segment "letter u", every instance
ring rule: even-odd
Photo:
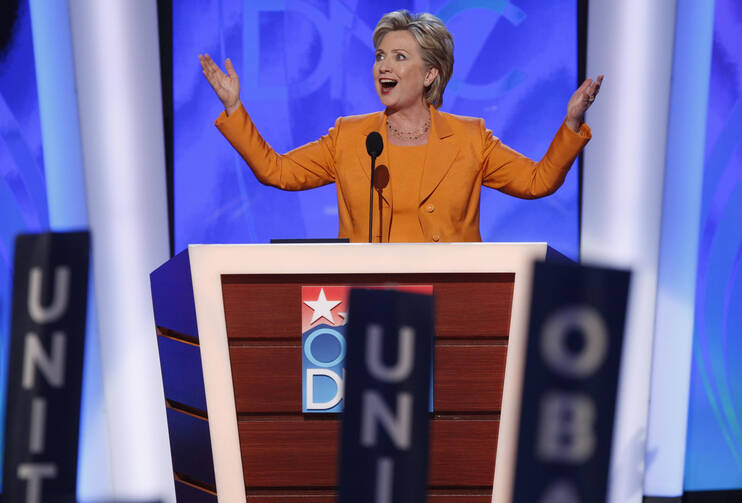
[[[31,268],[29,277],[28,304],[28,311],[34,322],[41,324],[50,323],[60,319],[68,307],[70,282],[71,271],[68,266],[55,267],[53,291],[53,298],[50,306],[42,306],[41,298],[43,273],[41,267],[35,267]]]
[[[369,371],[373,376],[380,380],[388,382],[397,382],[403,380],[411,373],[414,362],[414,343],[415,331],[410,327],[401,327],[399,331],[398,344],[398,358],[396,363],[392,366],[385,365],[383,361],[383,330],[381,326],[373,324],[367,327],[366,348],[366,364]]]

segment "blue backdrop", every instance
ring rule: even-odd
[[[695,327],[688,424],[685,478],[685,490],[742,489],[742,270],[742,130],[742,12],[738,0],[716,0],[709,95],[701,222],[698,258]]]
[[[41,137],[41,133],[30,16],[28,2],[24,0],[20,3],[10,36],[4,51],[0,47],[0,423],[4,426],[7,358],[10,322],[10,294],[15,236],[23,232],[38,232],[47,230],[49,225]],[[0,440],[0,472],[2,468],[3,442]]]
[[[175,233],[176,253],[191,243],[267,242],[270,238],[334,237],[338,234],[335,185],[294,194],[262,186],[212,124],[222,107],[200,71],[197,55],[206,51],[221,64],[230,56],[241,79],[241,99],[266,140],[280,153],[323,136],[338,116],[373,112],[381,109],[371,77],[374,52],[370,35],[382,14],[397,9],[432,12],[444,20],[455,38],[455,72],[446,92],[442,111],[485,118],[488,127],[509,146],[540,160],[565,116],[566,104],[577,85],[577,9],[575,0],[541,1],[474,0],[367,2],[352,0],[219,0],[215,2],[188,0],[173,4],[175,136]],[[520,200],[483,188],[481,230],[484,241],[545,241],[574,259],[578,252],[577,170],[573,167],[563,187],[555,195],[536,201]]]

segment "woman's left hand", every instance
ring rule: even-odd
[[[565,121],[570,128],[575,131],[579,131],[581,125],[584,121],[584,116],[587,109],[591,106],[598,94],[604,76],[600,74],[594,82],[592,79],[585,80],[572,96],[567,105],[567,115]]]

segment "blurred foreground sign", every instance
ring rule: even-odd
[[[345,402],[341,439],[339,493],[339,503],[424,503],[426,499],[428,465],[430,372],[434,329],[432,296],[389,291],[353,289],[351,293],[347,344]]]
[[[16,241],[13,283],[12,323],[9,361],[3,484],[3,501],[32,503],[52,501],[64,503],[76,501],[76,477],[82,372],[88,283],[89,233],[51,233],[19,236]]]
[[[629,272],[571,265],[536,263],[535,269],[521,412],[514,496],[513,502],[556,503],[589,503],[605,501],[619,369],[630,276]]]

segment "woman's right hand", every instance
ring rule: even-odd
[[[203,72],[212,87],[225,108],[227,115],[230,115],[240,107],[240,90],[239,79],[229,58],[226,59],[225,66],[228,74],[223,73],[216,63],[212,60],[208,54],[199,55],[199,58]]]

